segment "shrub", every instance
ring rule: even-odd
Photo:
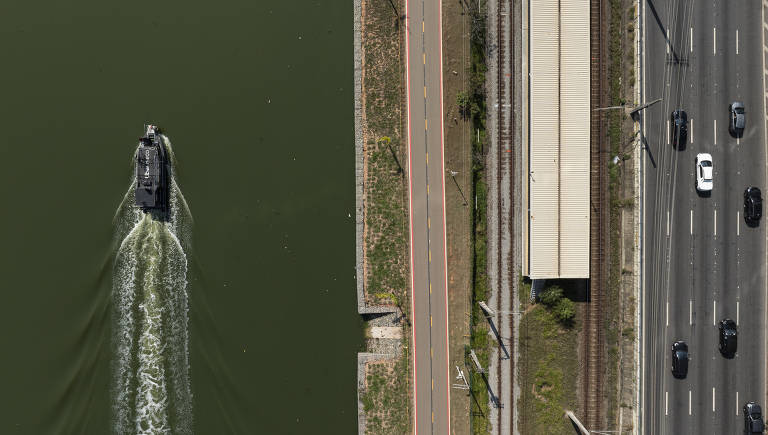
[[[555,307],[554,312],[556,316],[561,323],[568,323],[574,319],[575,313],[575,307],[573,302],[569,299],[565,298],[561,298]]]
[[[553,307],[561,300],[563,295],[563,289],[557,286],[551,286],[544,290],[539,296],[539,298],[543,304],[549,307]]]
[[[462,91],[459,91],[456,97],[456,102],[460,113],[463,119],[465,119],[469,116],[470,110],[470,100],[468,94]]]

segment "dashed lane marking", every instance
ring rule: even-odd
[[[690,213],[690,233],[692,236],[693,232],[693,211],[691,208]]]

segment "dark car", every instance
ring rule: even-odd
[[[746,120],[745,117],[745,105],[741,102],[733,102],[729,107],[730,117],[729,130],[732,134],[737,135],[741,135],[745,127]]]
[[[737,348],[737,328],[736,324],[733,320],[726,318],[719,323],[719,351],[725,356],[730,358],[735,355]]]
[[[761,218],[762,208],[762,201],[760,188],[755,187],[748,187],[744,192],[744,217],[747,222],[756,222]]]
[[[686,343],[682,341],[676,341],[672,346],[672,373],[675,378],[684,378],[687,376],[688,362],[688,347]]]
[[[747,402],[743,408],[743,413],[745,421],[745,432],[751,434],[762,434],[764,431],[764,423],[762,419],[761,410],[760,406],[753,402]]]
[[[672,136],[671,141],[674,146],[678,146],[685,143],[687,136],[687,115],[685,111],[681,110],[674,110],[671,116],[672,132]]]

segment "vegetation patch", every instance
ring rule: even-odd
[[[520,433],[574,434],[573,427],[564,415],[566,409],[576,410],[578,406],[576,391],[577,387],[579,331],[580,323],[569,291],[557,286],[552,286],[541,292],[541,303],[531,303],[528,297],[520,297],[523,314],[520,323],[519,348],[520,352],[518,362],[521,396],[517,409],[519,413]],[[574,313],[564,320],[558,308],[565,300]],[[530,281],[521,279],[520,292],[530,288]]]
[[[488,367],[489,353],[488,326],[483,313],[477,302],[487,300],[487,242],[486,215],[487,191],[485,166],[486,108],[485,75],[487,70],[486,61],[486,6],[484,0],[472,0],[469,6],[471,22],[471,31],[470,52],[471,56],[470,75],[470,88],[467,94],[462,93],[457,96],[457,104],[463,117],[470,117],[476,135],[472,135],[472,196],[477,200],[472,217],[472,235],[471,239],[472,259],[472,291],[470,331],[470,346],[475,352],[482,366]],[[467,348],[467,365],[470,369],[469,381],[471,389],[471,427],[474,434],[489,434],[489,396],[486,376],[476,371],[473,363],[469,361]]]
[[[370,362],[366,365],[366,386],[361,398],[366,416],[366,434],[376,435],[381,434],[404,434],[409,432],[409,425],[408,376],[409,371],[407,354],[403,353],[397,360]]]
[[[402,132],[404,114],[402,109],[403,87],[403,66],[401,46],[402,22],[394,12],[391,2],[374,1],[364,3],[363,48],[364,56],[363,91],[365,118],[364,126],[365,192],[365,245],[366,297],[368,303],[376,305],[400,305],[405,299],[407,288],[408,261],[407,182],[403,167],[406,154],[406,144]],[[401,1],[393,0],[401,11]]]
[[[623,161],[630,157],[623,148],[632,124],[623,110],[613,110],[606,113],[608,121],[608,133],[611,155],[621,157],[615,164],[613,160],[607,162],[609,170],[609,241],[610,245],[608,278],[605,288],[603,318],[605,345],[605,368],[604,389],[606,414],[604,419],[610,426],[617,423],[619,371],[619,353],[621,337],[634,339],[634,332],[631,328],[622,330],[620,315],[621,311],[620,300],[622,278],[621,257],[621,240],[622,236],[621,219],[621,209],[634,207],[634,200],[622,198],[622,179]],[[610,0],[608,79],[610,101],[608,106],[632,104],[631,99],[624,96],[631,95],[631,89],[635,82],[634,61],[634,6],[625,9],[625,0]]]

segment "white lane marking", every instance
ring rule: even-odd
[[[665,415],[668,415],[668,393],[669,392],[665,391]]]
[[[716,55],[716,27],[713,27],[713,55]]]
[[[740,392],[736,391],[736,414],[738,417],[739,413],[739,401],[738,397],[739,393]]]
[[[714,143],[715,146],[717,143],[717,121],[715,118],[713,125]]]
[[[690,51],[692,54],[693,50],[693,29],[691,26],[690,31],[690,42],[691,40],[690,47]]]
[[[693,119],[691,119],[690,122],[690,143],[693,144]]]
[[[670,122],[666,122],[666,142],[668,146],[670,143]]]
[[[692,325],[692,300],[689,300],[689,325]]]
[[[668,326],[669,322],[669,302],[667,302],[666,305],[666,326]]]
[[[715,387],[713,387],[712,390],[712,411],[715,412]]]
[[[670,234],[670,215],[668,210],[667,213],[667,227],[666,235],[669,236]]]
[[[690,233],[692,236],[693,232],[693,210],[690,210]]]
[[[736,219],[737,225],[737,236],[741,235],[740,234],[740,228],[739,213],[741,213],[737,211],[737,221]]]
[[[717,216],[716,209],[714,209],[714,236],[717,236]]]
[[[739,324],[739,301],[737,301],[737,309],[736,321],[737,327]]]
[[[736,31],[736,53],[738,56],[739,52],[739,37],[738,28]]]
[[[688,414],[691,415],[691,390],[689,390],[688,399]]]
[[[713,303],[713,325],[716,325],[716,300],[714,300]]]
[[[668,55],[669,51],[670,42],[669,39],[669,28],[667,28],[666,31],[666,52]]]

